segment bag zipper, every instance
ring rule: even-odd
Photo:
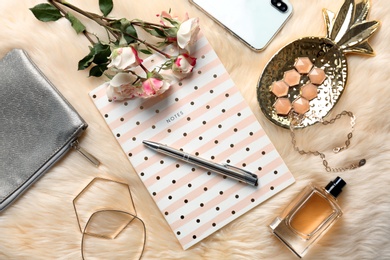
[[[83,148],[80,145],[78,139],[76,139],[71,143],[71,147],[77,151],[80,154],[88,161],[96,167],[97,167],[100,165],[100,161],[95,157]]]

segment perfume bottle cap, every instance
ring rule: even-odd
[[[325,190],[335,198],[342,192],[342,188],[346,185],[346,183],[342,178],[338,177],[337,177],[332,181],[328,183],[328,184],[325,188]]]

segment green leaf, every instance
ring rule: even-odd
[[[170,27],[172,28],[166,29],[164,31],[166,36],[171,37],[173,38],[177,36],[178,29],[175,27]]]
[[[102,76],[103,74],[107,69],[107,64],[99,64],[101,65],[97,65],[93,67],[92,67],[89,73],[89,76],[98,77]]]
[[[106,16],[112,11],[113,7],[113,1],[111,0],[99,0],[99,5],[100,9],[104,16]]]
[[[94,46],[90,47],[90,53],[81,60],[80,60],[78,64],[78,68],[79,70],[83,70],[87,68],[93,63],[94,63],[102,69],[103,69],[105,65],[105,70],[107,69],[107,65],[109,58],[111,54],[111,50],[109,45],[103,44],[99,42],[99,43],[94,44]],[[97,68],[93,69],[96,70]],[[94,74],[96,74],[95,71]]]
[[[94,54],[95,53],[91,52],[81,60],[79,61],[78,66],[78,70],[83,70],[87,68],[91,65],[94,58]]]
[[[98,43],[93,46],[94,51],[94,57],[93,62],[96,64],[100,64],[107,63],[110,55],[111,55],[111,50],[109,45],[102,44],[100,43]]]
[[[126,40],[128,44],[130,44],[136,41],[134,38],[138,38],[138,36],[136,30],[133,25],[129,24],[124,31],[124,37]],[[130,35],[132,36],[129,36]]]
[[[78,34],[86,30],[86,27],[81,23],[79,19],[78,19],[73,15],[71,13],[67,13],[65,17],[69,20],[72,26],[76,32]]]
[[[127,26],[125,30],[125,33],[137,38],[138,36],[136,30],[134,26],[130,24],[130,25]]]
[[[159,38],[164,38],[167,36],[163,33],[165,32],[159,29],[152,29],[142,28],[151,35]]]
[[[157,34],[163,38],[165,37],[165,34],[163,30],[156,28],[155,30]]]
[[[175,27],[179,27],[180,26],[179,22],[176,21],[167,17],[163,17],[163,19],[169,22],[170,24],[171,22],[171,25]]]
[[[153,52],[149,50],[145,49],[140,49],[139,51],[145,54],[149,55],[153,54]]]
[[[130,21],[125,18],[120,18],[122,19],[118,19],[110,22],[110,24],[112,27],[121,31],[125,30],[126,28],[130,23]]]
[[[39,4],[32,8],[29,8],[37,19],[43,22],[56,21],[61,18],[62,18],[60,11],[53,6],[47,3],[41,3],[43,4]]]
[[[111,22],[110,25],[114,28],[121,31],[122,34],[124,39],[125,39],[127,44],[130,44],[135,42],[136,41],[133,37],[138,38],[136,30],[129,20],[128,20],[125,18],[121,18],[121,19]]]

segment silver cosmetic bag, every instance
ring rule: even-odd
[[[68,102],[49,81],[30,59],[25,51],[18,49],[13,49],[0,62],[0,211],[8,206],[37,180],[56,162],[65,154],[87,127],[86,123]]]

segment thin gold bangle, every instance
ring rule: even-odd
[[[90,222],[95,214],[101,213],[104,212],[114,212],[128,215],[134,218],[130,221],[129,221],[125,228],[135,219],[139,221],[142,225],[143,229],[143,242],[142,249],[140,255],[138,259],[141,259],[145,249],[146,243],[146,228],[145,224],[143,220],[137,216],[131,213],[125,211],[119,210],[108,209],[106,210],[100,210],[93,213],[88,220],[86,224],[82,233],[81,246],[81,255],[83,260],[85,259],[84,252],[84,240],[86,235],[89,235],[86,231]],[[107,239],[107,237],[100,236],[102,237],[99,238],[102,238]]]

